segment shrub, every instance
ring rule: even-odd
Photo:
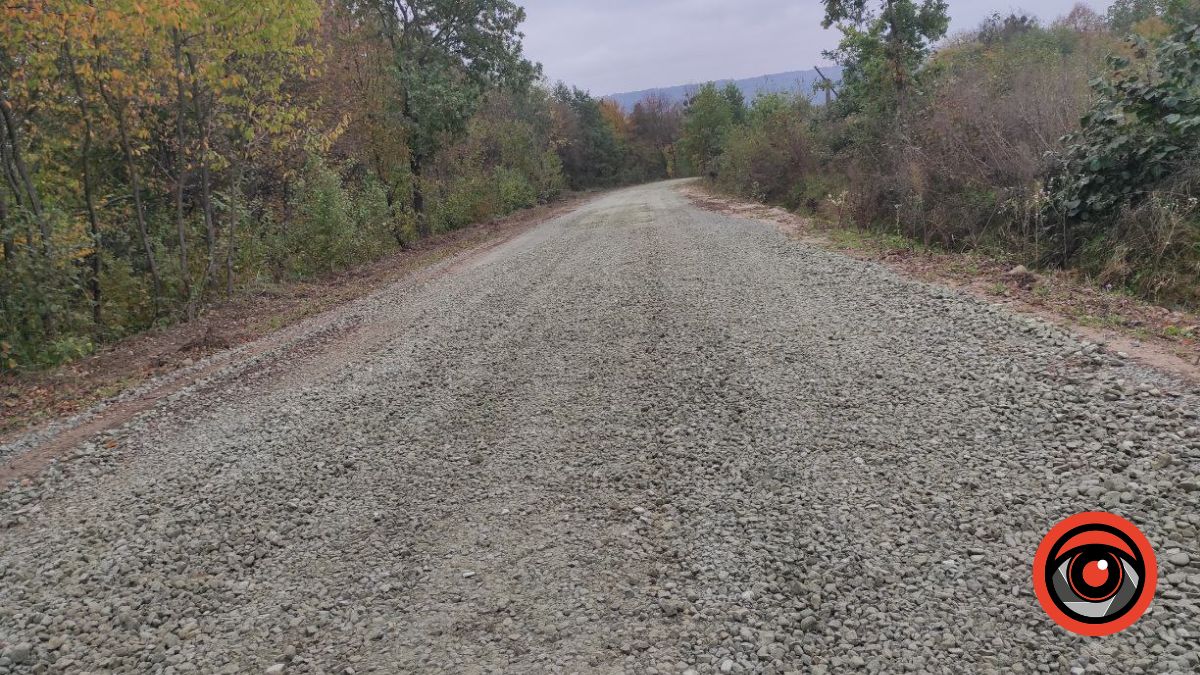
[[[1132,38],[1136,59],[1110,57],[1111,75],[1094,83],[1097,101],[1082,120],[1082,129],[1071,136],[1061,158],[1061,168],[1051,183],[1051,192],[1060,211],[1069,219],[1085,222],[1105,218],[1124,206],[1135,206],[1147,197],[1150,190],[1188,165],[1200,149],[1200,28],[1194,27],[1181,30],[1153,48],[1141,38]]]
[[[1186,175],[1180,177],[1162,190],[1153,191],[1135,205],[1125,205],[1082,243],[1072,262],[1091,273],[1103,284],[1124,288],[1160,303],[1200,307],[1200,193],[1195,176]]]
[[[721,158],[718,184],[721,188],[739,195],[770,202],[789,201],[795,190],[816,167],[816,160],[805,111],[807,103],[777,95],[759,97],[750,111],[747,124],[733,128],[725,142],[725,150]],[[789,203],[793,208],[800,204]]]
[[[562,161],[558,154],[553,149],[548,149],[541,154],[536,171],[530,179],[537,193],[538,202],[547,203],[559,197],[567,187],[567,180],[564,173]]]
[[[688,101],[682,125],[682,134],[679,144],[680,152],[688,159],[690,164],[703,174],[715,177],[719,170],[719,163],[728,136],[739,116],[744,114],[732,97],[724,95],[712,82],[704,86]]]
[[[493,179],[498,195],[502,216],[520,209],[534,206],[538,200],[537,193],[526,177],[516,170],[508,168],[500,168],[495,171]]]
[[[277,276],[308,276],[337,270],[378,256],[388,248],[390,214],[383,191],[378,185],[369,181],[353,193],[345,188],[339,174],[317,156],[309,159],[289,201],[287,217],[275,225],[274,232],[266,246],[268,259]]]
[[[1023,219],[1013,219],[1013,205],[1036,202],[1046,173],[1055,166],[1047,155],[1062,149],[1061,137],[1076,129],[1091,96],[1087,83],[1102,61],[1101,54],[1117,42],[1112,39],[1085,35],[1068,28],[1039,28],[1022,18],[992,19],[984,26],[985,41],[969,37],[944,47],[919,74],[920,96],[912,98],[897,120],[856,120],[849,128],[875,130],[853,138],[840,156],[855,196],[850,207],[856,222],[881,225],[921,241],[957,249],[987,247],[1001,250],[1036,249],[1042,242]]]
[[[319,158],[312,156],[306,166],[302,177],[296,184],[290,210],[291,218],[284,224],[280,243],[287,256],[282,266],[286,272],[303,276],[338,268],[348,263],[352,257],[354,241],[354,224],[351,212],[352,206],[349,196],[343,188],[339,176]]]
[[[397,218],[388,205],[385,190],[378,180],[369,175],[359,187],[352,192],[352,217],[357,233],[357,250],[354,256],[354,261],[361,261],[377,259],[396,246],[397,242],[395,229]]]

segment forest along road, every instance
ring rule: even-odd
[[[342,332],[174,396],[152,412],[74,451],[36,483],[0,493],[0,673],[70,671],[150,673],[582,672],[999,671],[1195,672],[1200,648],[1200,402],[1195,391],[1079,343],[1045,324],[785,238],[769,226],[696,209],[668,182],[612,192],[503,244],[339,310]],[[1051,623],[1032,594],[1030,568],[1040,537],[1060,518],[1088,509],[1112,510],[1135,520],[1158,550],[1162,580],[1150,612],[1127,632],[1102,640],[1073,637]]]

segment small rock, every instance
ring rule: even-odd
[[[22,664],[29,660],[32,652],[32,644],[27,643],[20,643],[7,650],[6,655],[14,664]]]
[[[1025,288],[1033,285],[1038,279],[1037,275],[1031,272],[1023,265],[1019,265],[1002,275],[1005,279]]]

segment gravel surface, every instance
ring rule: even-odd
[[[879,267],[793,243],[763,224],[696,210],[669,183],[617,191],[498,247],[343,309],[316,338],[174,396],[156,410],[77,449],[33,483],[0,493],[0,673],[53,672],[207,673],[524,672],[751,673],[818,672],[1195,672],[1200,664],[1200,396],[1050,327],[936,287],[906,281]],[[1151,611],[1129,631],[1107,639],[1076,638],[1053,626],[1033,597],[1029,572],[1036,543],[1058,519],[1088,508],[1116,511],[1138,523],[1159,552],[1162,580]]]

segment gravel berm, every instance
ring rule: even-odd
[[[182,391],[146,415],[76,448],[32,483],[0,493],[0,673],[377,673],[1196,672],[1200,663],[1200,400],[1194,388],[1152,373],[1042,322],[790,240],[764,224],[698,210],[667,183],[617,191],[420,281],[399,284],[341,311],[320,338]],[[1162,579],[1149,614],[1127,631],[1105,639],[1076,637],[1055,626],[1037,604],[1029,578],[1034,549],[1054,522],[1094,508],[1120,513],[1138,524],[1156,547]]]

